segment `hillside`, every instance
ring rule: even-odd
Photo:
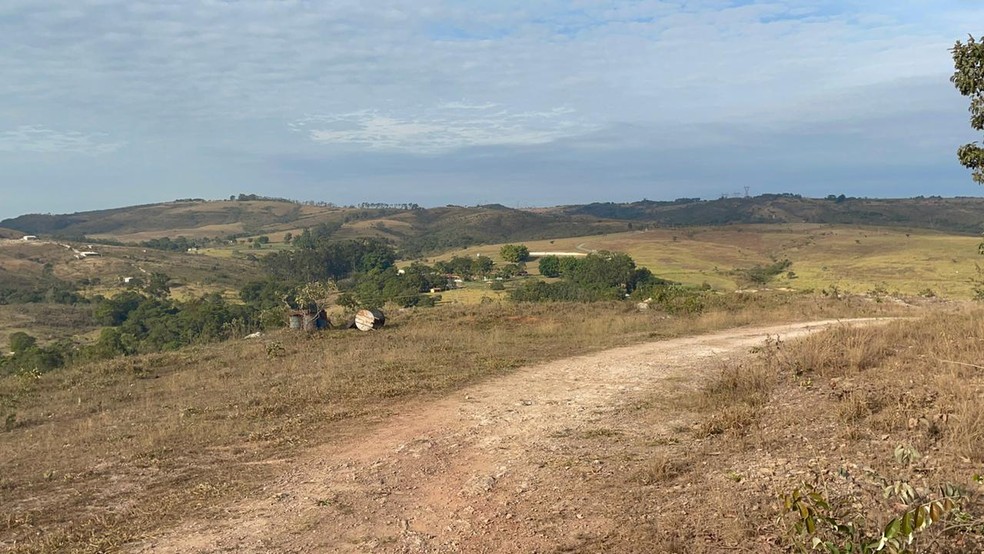
[[[427,209],[366,208],[340,208],[271,200],[225,201],[183,201],[59,215],[35,214],[4,220],[1,225],[21,232],[46,236],[96,239],[135,243],[161,237],[214,238],[234,238],[271,234],[271,240],[278,243],[286,232],[296,233],[322,223],[337,228],[338,238],[375,237],[387,239],[399,245],[406,255],[483,243],[550,238],[624,230],[624,223],[599,221],[597,217],[558,213],[535,213],[497,205],[472,207],[451,206]]]
[[[60,215],[34,214],[0,221],[11,237],[19,233],[135,243],[162,237],[213,238],[238,238],[270,235],[271,243],[281,242],[284,235],[325,223],[335,230],[337,238],[376,237],[394,242],[406,258],[474,245],[591,235],[649,227],[712,226],[746,223],[772,224],[811,223],[901,227],[907,229],[928,229],[975,236],[984,230],[984,198],[859,199],[855,198],[810,199],[791,195],[763,195],[755,197],[710,200],[686,199],[664,202],[603,203],[524,210],[495,205],[468,207],[339,207],[273,200],[181,201]]]
[[[562,209],[563,213],[632,221],[641,221],[663,226],[721,225],[743,223],[821,223],[884,226],[897,226],[930,229],[966,234],[978,234],[984,231],[984,198],[969,197],[951,198],[870,199],[848,198],[811,199],[792,195],[762,195],[748,198],[724,198],[716,200],[681,199],[669,202],[642,201],[631,203],[597,203],[579,206],[567,206]]]
[[[110,296],[126,289],[125,279],[146,280],[152,273],[163,273],[170,277],[171,294],[178,299],[194,298],[212,292],[231,296],[247,281],[260,276],[258,265],[243,258],[220,258],[184,253],[164,252],[150,249],[65,242],[5,240],[0,238],[0,345],[6,345],[9,334],[18,331],[27,331],[37,336],[44,342],[71,337],[86,338],[89,333],[100,328],[85,313],[92,311],[88,306],[71,303],[51,304],[51,296],[57,294],[77,294],[89,298],[99,295]],[[42,303],[15,301],[5,306],[5,297],[28,294],[39,290],[46,301]],[[79,258],[80,251],[97,251],[99,256]]]

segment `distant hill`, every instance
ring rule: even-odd
[[[16,230],[0,227],[0,239],[18,239],[24,235],[24,233]]]
[[[32,214],[4,220],[0,226],[34,234],[75,237],[86,236],[109,238],[126,241],[183,234],[187,236],[220,236],[258,232],[281,224],[301,222],[309,218],[323,220],[332,209],[277,201],[186,201],[144,205],[60,215],[44,214]]]
[[[564,213],[575,215],[587,215],[625,221],[643,221],[661,226],[698,226],[746,223],[819,223],[909,227],[931,229],[964,234],[978,234],[984,231],[984,198],[971,197],[955,198],[866,199],[838,197],[823,199],[804,198],[796,195],[762,195],[748,198],[724,198],[715,200],[683,199],[665,202],[645,201],[629,203],[596,203],[562,208]]]
[[[296,233],[323,223],[331,227],[338,238],[379,237],[395,243],[406,257],[481,244],[548,239],[616,232],[642,225],[660,227],[723,225],[745,223],[824,223],[923,228],[963,234],[978,234],[984,231],[984,198],[955,198],[865,199],[838,197],[814,199],[784,194],[711,200],[689,199],[624,203],[600,203],[522,210],[494,204],[474,207],[450,206],[425,209],[413,206],[338,207],[273,200],[180,201],[61,215],[33,214],[0,221],[11,237],[24,233],[53,237],[102,239],[133,243],[164,237],[211,238],[236,238],[270,235],[273,242],[280,241],[285,233]]]
[[[257,200],[251,201],[217,201],[174,202],[60,215],[35,214],[4,220],[0,225],[26,233],[55,237],[107,239],[129,243],[136,243],[155,238],[184,236],[190,238],[244,237],[278,233],[278,238],[287,232],[296,233],[323,223],[337,227],[338,238],[377,237],[390,240],[399,246],[405,255],[485,243],[562,237],[578,234],[596,234],[626,229],[624,222],[600,221],[598,217],[557,212],[537,213],[495,205],[472,207],[451,206],[427,209],[326,207],[283,201]]]

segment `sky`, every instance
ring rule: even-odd
[[[951,85],[953,42],[984,30],[984,5],[978,0],[788,0],[618,1],[412,0],[3,0],[0,4],[0,219],[27,213],[64,213],[185,198],[217,199],[244,193],[347,204],[363,202],[530,206],[688,197],[714,198],[738,192],[883,197],[980,196],[984,191],[956,161],[957,146],[981,138],[969,128],[968,102]]]

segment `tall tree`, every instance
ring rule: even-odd
[[[951,51],[953,56],[955,71],[951,80],[961,94],[970,98],[969,110],[971,115],[970,122],[972,128],[978,131],[984,131],[984,37],[977,40],[971,35],[965,43],[957,41]],[[960,147],[958,151],[959,163],[972,170],[973,180],[984,185],[984,149],[976,141]]]

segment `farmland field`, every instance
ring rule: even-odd
[[[706,282],[716,289],[731,290],[745,286],[730,272],[735,269],[769,264],[776,260],[790,259],[792,276],[782,273],[770,285],[803,291],[829,289],[858,293],[874,291],[907,295],[932,294],[945,297],[966,298],[972,294],[971,277],[975,276],[979,238],[925,230],[812,224],[783,224],[639,230],[613,234],[524,242],[531,251],[587,252],[601,250],[627,252],[641,266],[647,267],[657,275],[686,284],[699,285]],[[473,256],[477,254],[490,256],[500,263],[498,244],[458,250],[433,259],[445,259],[455,255]],[[527,265],[535,273],[536,259]]]

